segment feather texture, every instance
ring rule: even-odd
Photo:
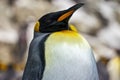
[[[45,57],[46,63],[45,70],[43,75],[43,79],[41,80],[98,80],[98,76],[96,66],[95,60],[94,58],[90,47],[86,40],[79,34],[77,32],[65,30],[65,31],[56,32],[51,34],[48,38],[45,43]]]

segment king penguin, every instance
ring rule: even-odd
[[[34,29],[34,36],[29,48],[29,52],[27,61],[26,66],[24,71],[22,80],[99,80],[98,75],[96,64],[92,51],[92,50],[87,41],[77,32],[75,27],[73,26],[69,26],[68,22],[70,18],[76,10],[83,6],[83,3],[79,3],[65,10],[60,11],[56,12],[49,13],[41,17],[36,23]]]

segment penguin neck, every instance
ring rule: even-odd
[[[49,26],[47,26],[41,27],[40,32],[43,33],[51,33],[65,30],[70,30],[70,28],[68,24],[66,23],[60,23],[55,25]]]
[[[35,38],[44,34],[50,34],[48,33],[44,33],[38,32],[34,32],[34,38]]]

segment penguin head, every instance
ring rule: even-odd
[[[36,32],[46,33],[59,31],[64,30],[69,30],[68,22],[70,18],[77,9],[84,5],[83,3],[78,3],[80,4],[77,4],[73,6],[66,10],[55,12],[49,13],[41,17],[36,23],[34,30]]]

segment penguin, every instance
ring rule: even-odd
[[[99,80],[98,73],[96,65],[96,62],[91,48],[87,41],[86,41],[82,35],[80,35],[74,26],[69,26],[68,21],[69,23],[69,20],[75,11],[84,5],[84,3],[79,3],[75,5],[74,5],[68,9],[56,12],[52,12],[45,15],[40,18],[36,23],[34,29],[34,36],[29,48],[28,58],[27,61],[23,75],[23,76],[22,80]]]

